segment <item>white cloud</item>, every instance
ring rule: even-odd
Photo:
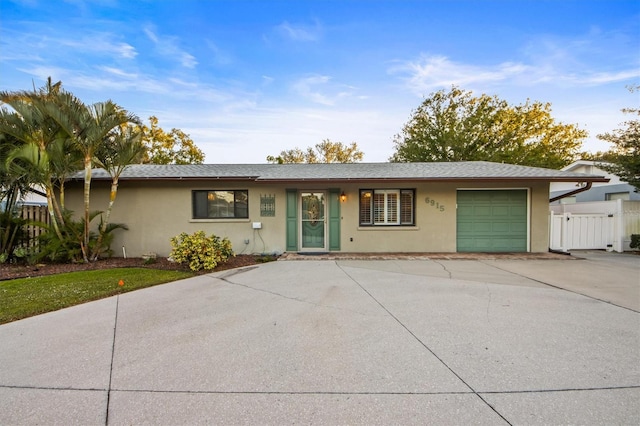
[[[157,43],[159,42],[159,39],[153,31],[148,27],[143,28],[143,30],[147,36],[152,42]]]
[[[302,97],[315,103],[327,106],[334,106],[338,100],[346,98],[354,97],[355,87],[341,84],[331,84],[332,77],[324,75],[313,75],[308,77],[300,78],[291,85],[293,91]],[[355,99],[363,99],[356,96]]]
[[[302,148],[311,147],[325,139],[347,143],[355,142],[365,155],[364,162],[385,162],[391,156],[393,148],[392,137],[400,128],[405,117],[404,112],[396,113],[373,108],[354,110],[341,108],[331,109],[322,108],[318,109],[299,107],[292,105],[280,108],[266,108],[253,105],[242,110],[223,113],[216,109],[206,108],[187,114],[183,111],[160,111],[156,114],[164,128],[178,127],[189,134],[194,141],[205,153],[207,163],[265,163],[267,155],[275,155],[284,150],[296,147]]]
[[[126,43],[120,43],[119,48],[120,56],[124,58],[132,59],[136,57],[137,53],[136,49],[132,46]]]
[[[295,92],[305,98],[313,102],[328,106],[333,105],[334,101],[320,92],[317,88],[318,85],[324,85],[331,80],[329,76],[316,75],[300,79],[293,84],[292,87]]]
[[[198,63],[195,57],[192,55],[185,52],[182,52],[180,56],[181,56],[181,64],[185,67],[190,68],[194,68]]]
[[[179,40],[177,37],[167,36],[159,36],[154,30],[153,26],[146,26],[143,30],[147,36],[155,45],[156,51],[163,56],[172,59],[177,60],[183,67],[190,68],[194,68],[198,63],[197,58],[179,47]]]
[[[98,54],[102,53],[115,56],[119,58],[132,59],[136,57],[138,53],[134,47],[127,43],[114,41],[119,36],[109,33],[100,33],[97,32],[85,34],[79,38],[58,37],[42,40],[48,44],[56,47],[63,46],[71,47],[76,51],[87,52],[93,54]]]
[[[640,78],[640,70],[637,69],[633,70],[623,70],[616,72],[610,72],[594,73],[590,75],[587,75],[577,81],[587,84],[605,84],[626,81],[631,79],[635,79]]]
[[[213,60],[216,64],[221,65],[228,65],[234,62],[233,61],[231,55],[222,49],[215,43],[209,40],[205,40],[208,47],[213,54]]]
[[[71,30],[60,33],[43,34],[31,29],[34,25],[26,25],[19,30],[3,30],[3,37],[1,43],[2,60],[13,60],[25,63],[32,61],[38,61],[52,63],[58,63],[70,57],[77,63],[78,59],[101,56],[101,61],[112,59],[134,59],[138,54],[136,48],[130,44],[123,41],[121,36],[110,32],[84,31],[80,33],[75,33]]]
[[[276,27],[276,31],[285,37],[294,41],[305,41],[303,42],[317,41],[322,37],[322,26],[317,22],[312,26],[300,24],[292,24],[286,21]]]
[[[112,67],[103,66],[101,67],[97,67],[110,74],[116,75],[116,76],[129,79],[136,79],[139,75],[135,73],[129,73],[121,69]]]
[[[264,86],[268,86],[272,84],[275,80],[276,79],[270,76],[264,75],[262,77],[262,85]]]
[[[478,83],[491,83],[518,78],[531,71],[530,67],[517,63],[507,62],[492,66],[481,66],[454,62],[443,56],[423,56],[418,59],[397,64],[389,69],[390,74],[402,74],[409,89],[420,94],[438,88],[455,85],[464,87]]]
[[[188,82],[175,78],[159,79],[149,75],[134,73],[115,67],[103,66],[93,68],[85,72],[78,70],[53,66],[35,66],[28,68],[21,68],[20,71],[33,76],[38,80],[44,81],[50,76],[55,80],[61,80],[67,89],[73,91],[78,88],[97,93],[104,91],[110,92],[114,91],[132,93],[136,93],[138,97],[145,95],[161,96],[168,100],[178,101],[187,99],[218,103],[223,103],[241,95],[217,90],[209,85],[203,85],[192,82]]]
[[[547,61],[543,64],[527,64],[515,62],[505,62],[493,65],[479,65],[467,63],[455,62],[444,56],[437,55],[431,56],[422,55],[416,60],[412,60],[399,63],[389,68],[389,74],[400,75],[409,90],[419,95],[423,95],[428,91],[453,85],[465,88],[476,85],[497,85],[530,86],[543,83],[552,85],[573,86],[599,85],[620,82],[640,77],[640,69],[626,69],[609,72],[602,72],[581,68],[579,72],[562,70],[560,64],[555,66]],[[559,54],[555,57],[563,56]]]
[[[168,78],[168,81],[174,84],[184,87],[192,89],[197,89],[198,85],[196,83],[192,82],[185,81],[181,79],[173,77],[169,77],[171,78]]]

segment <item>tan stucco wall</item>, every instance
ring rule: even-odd
[[[126,250],[127,256],[136,257],[152,252],[165,257],[172,250],[168,239],[183,232],[190,233],[200,230],[230,239],[236,253],[283,253],[286,249],[285,221],[286,187],[301,190],[325,190],[329,187],[338,188],[348,196],[346,202],[341,203],[341,252],[456,252],[456,193],[457,189],[502,188],[530,189],[530,252],[544,252],[548,251],[548,183],[503,182],[494,184],[485,182],[443,183],[394,182],[387,184],[330,184],[326,186],[315,184],[271,184],[179,181],[175,182],[137,182],[123,181],[120,186],[110,221],[124,223],[129,227],[129,231],[116,231],[112,248],[115,256],[122,256],[122,245]],[[359,189],[416,188],[415,205],[416,227],[360,227],[358,223],[358,205]],[[211,190],[249,189],[249,219],[213,220],[191,220],[191,191],[196,189]],[[91,210],[105,210],[107,205],[109,186],[105,183],[93,181]],[[66,191],[67,207],[76,212],[82,212],[82,190],[80,185],[70,185]],[[276,195],[276,217],[260,217],[260,195]],[[252,229],[252,222],[262,222],[262,227],[259,231]],[[425,201],[427,197],[435,202],[433,206]],[[444,206],[443,212],[437,206]]]
[[[151,251],[161,256],[167,256],[171,249],[169,239],[183,232],[190,233],[200,230],[223,237],[230,237],[235,253],[282,253],[285,249],[285,223],[281,216],[285,211],[285,189],[266,186],[255,187],[240,183],[164,182],[125,182],[120,184],[110,222],[127,224],[129,231],[116,231],[112,248],[115,256],[122,256],[122,245],[126,248],[127,257],[138,257]],[[217,189],[222,190],[249,189],[249,219],[209,220],[192,220],[192,208],[191,191],[197,189]],[[108,187],[101,182],[93,182],[92,187],[91,210],[105,210],[108,200]],[[260,217],[260,194],[276,194],[276,217]],[[66,189],[67,207],[76,212],[82,212],[81,187]],[[258,231],[252,229],[252,222],[262,222],[262,228]],[[249,244],[244,244],[245,239],[249,239]]]
[[[358,227],[358,204],[359,190],[372,185],[355,185],[342,186],[348,199],[342,206],[341,250],[348,252],[456,252],[456,196],[458,189],[528,189],[530,196],[530,252],[548,252],[548,200],[549,196],[548,183],[525,184],[517,182],[488,183],[484,182],[475,183],[465,182],[460,184],[452,183],[432,183],[399,182],[386,185],[374,185],[375,189],[394,188],[416,188],[415,203],[416,226],[403,228],[389,227]],[[438,206],[444,206],[443,212]],[[425,202],[428,196],[429,203]],[[433,199],[434,205],[430,204]]]

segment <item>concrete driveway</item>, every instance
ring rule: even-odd
[[[215,273],[143,290],[0,326],[0,424],[427,424],[637,424],[640,419],[640,266],[637,256],[592,252],[576,255],[583,260],[352,260],[275,262],[255,267]]]

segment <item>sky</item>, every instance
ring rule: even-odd
[[[611,147],[596,135],[619,128],[626,117],[620,109],[640,106],[639,92],[632,93],[626,88],[640,85],[640,1],[615,0],[494,0],[405,1],[359,0],[308,1],[188,0],[0,0],[0,91],[26,90],[43,86],[48,76],[88,104],[110,99],[147,123],[153,114],[163,129],[179,128],[188,134],[205,154],[205,163],[266,163],[266,157],[295,147],[306,149],[326,139],[347,144],[356,142],[367,162],[386,162],[394,151],[394,138],[425,98],[436,91],[454,86],[478,94],[495,95],[515,106],[530,101],[550,102],[553,116],[559,122],[576,125],[589,133],[583,144],[583,151],[604,151]]]

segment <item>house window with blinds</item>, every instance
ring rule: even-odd
[[[192,193],[192,215],[193,219],[221,219],[248,218],[248,190],[194,190]]]
[[[365,189],[360,191],[359,222],[361,226],[411,226],[415,225],[414,214],[414,189]]]

